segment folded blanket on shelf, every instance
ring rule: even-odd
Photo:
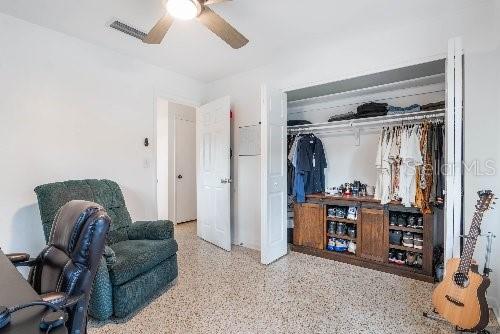
[[[300,125],[311,124],[311,122],[306,120],[288,120],[287,122],[287,126],[295,126]]]
[[[416,112],[420,112],[421,110],[421,106],[417,104],[414,104],[407,107],[402,107],[390,106],[390,104],[387,108],[389,116],[391,114],[400,114]]]
[[[387,111],[386,110],[384,111],[373,111],[369,113],[357,114],[356,118],[358,119],[374,117],[383,116],[387,115]]]
[[[358,116],[366,114],[377,113],[387,112],[387,103],[383,103],[369,102],[371,103],[366,103],[361,105],[357,107],[357,114]]]
[[[421,109],[423,111],[431,111],[436,110],[445,109],[446,105],[445,101],[441,101],[434,103],[430,103],[422,106]]]
[[[328,120],[328,122],[333,122],[337,121],[350,120],[356,118],[356,113],[354,112],[347,112],[349,113],[340,114],[331,116]]]

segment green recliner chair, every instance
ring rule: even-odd
[[[112,221],[104,254],[95,278],[89,308],[89,315],[99,320],[105,320],[113,315],[118,318],[122,318],[133,312],[142,306],[153,296],[162,290],[178,276],[177,255],[178,246],[174,238],[174,232],[173,223],[169,221],[142,221],[133,223],[126,207],[122,193],[117,183],[107,180],[78,180],[47,184],[36,187],[35,190],[38,200],[45,238],[48,240],[53,221],[59,208],[71,200],[86,200],[100,204],[105,208]]]

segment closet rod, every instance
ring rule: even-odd
[[[431,111],[417,112],[409,114],[398,114],[369,118],[332,122],[291,126],[288,127],[288,133],[309,132],[317,132],[338,129],[342,130],[357,129],[378,126],[384,126],[395,125],[410,121],[416,121],[421,122],[428,120],[444,119],[445,115],[445,109]]]

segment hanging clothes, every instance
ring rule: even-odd
[[[295,162],[295,187],[294,191],[296,195],[297,202],[305,202],[305,195],[321,192],[324,192],[325,188],[325,178],[324,169],[327,168],[327,163],[324,150],[323,145],[320,139],[310,133],[309,135],[301,136],[297,143],[296,153],[294,158]]]
[[[418,126],[411,126],[404,131],[404,135],[402,136],[401,155],[400,180],[399,185],[401,200],[402,204],[407,207],[410,207],[415,204],[415,199],[417,187],[416,180],[417,166],[421,166],[423,163],[420,147],[420,135]]]
[[[444,203],[445,171],[444,156],[444,139],[445,133],[443,123],[435,124],[434,125],[432,148],[433,153],[432,157],[433,179],[433,185],[431,191],[430,198],[430,202],[434,204],[434,206],[442,206]]]
[[[431,128],[430,124],[426,123],[420,126],[420,149],[423,162],[421,166],[417,166],[416,181],[417,186],[415,204],[416,207],[421,209],[422,213],[431,213],[429,199],[432,186],[432,172],[431,153],[428,145],[430,141],[429,135],[431,134]]]
[[[293,194],[294,180],[295,168],[292,163],[292,159],[294,154],[292,151],[294,148],[294,144],[296,147],[296,140],[298,136],[292,135],[288,135],[287,138],[287,152],[288,156],[287,163],[287,192],[288,196],[292,196]]]
[[[401,128],[396,127],[391,130],[393,133],[393,138],[391,148],[389,154],[389,160],[391,168],[391,200],[399,200],[399,183],[400,165],[401,161],[400,157],[401,137]]]
[[[442,122],[437,124],[427,122],[419,125],[405,126],[399,126],[383,129],[379,138],[376,159],[377,177],[375,193],[375,199],[381,200],[382,205],[394,200],[408,207],[413,206],[420,208],[423,213],[432,213],[432,206],[443,204],[444,178],[442,171],[444,160],[444,129]]]
[[[377,181],[375,195],[375,199],[380,200],[382,204],[386,204],[390,202],[391,198],[391,167],[389,157],[393,140],[392,136],[390,131],[384,129],[379,139],[379,143],[376,160],[377,176]]]
[[[387,129],[383,128],[378,140],[377,151],[375,161],[375,165],[377,173],[377,178],[376,182],[374,195],[374,199],[379,200],[381,200],[382,194],[382,187],[383,189],[382,180],[382,161],[383,151],[384,139],[386,134],[386,130]]]

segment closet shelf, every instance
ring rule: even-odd
[[[325,133],[333,131],[339,131],[347,130],[358,131],[364,128],[376,128],[407,123],[420,123],[426,120],[442,120],[445,116],[445,109],[438,109],[440,110],[424,111],[410,113],[390,115],[375,117],[340,121],[292,126],[288,126],[288,133],[310,132],[319,133]]]

